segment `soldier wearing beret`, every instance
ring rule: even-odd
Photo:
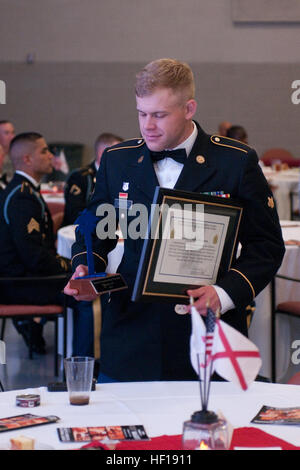
[[[76,219],[81,211],[85,209],[94,190],[96,179],[96,174],[99,167],[102,154],[106,148],[122,141],[123,139],[116,135],[109,133],[102,133],[97,138],[94,146],[95,156],[95,160],[88,165],[73,171],[68,178],[65,189],[65,210],[63,222],[63,226],[74,224]]]
[[[57,255],[55,248],[55,239],[50,211],[40,193],[39,184],[43,176],[52,171],[52,155],[43,136],[37,133],[25,133],[17,135],[10,143],[10,153],[15,169],[14,177],[7,186],[5,190],[0,193],[0,277],[18,277],[45,276],[70,273],[70,262]],[[35,304],[62,303],[62,291],[64,281],[62,280],[56,284],[36,284],[16,285],[9,283],[4,287],[1,283],[1,298],[4,303]],[[42,332],[43,327],[42,322],[33,321],[33,350],[40,353],[45,353],[45,347]],[[16,328],[23,336],[28,343],[28,322],[14,321]]]
[[[281,264],[284,253],[284,246],[278,217],[271,192],[259,166],[256,152],[247,145],[225,137],[207,134],[194,119],[197,107],[192,69],[186,64],[172,59],[161,59],[149,63],[137,76],[135,91],[141,138],[125,142],[104,151],[93,196],[88,208],[93,214],[103,202],[113,205],[120,193],[126,191],[128,200],[145,205],[149,212],[156,186],[201,193],[221,191],[243,201],[243,212],[238,237],[242,247],[239,256],[233,260],[230,269],[217,281],[217,285],[203,286],[187,291],[194,299],[194,305],[200,314],[206,314],[208,300],[213,311],[219,310],[223,320],[247,335],[246,308],[263,288],[269,283]],[[197,376],[191,366],[189,352],[191,326],[190,315],[177,315],[174,304],[131,302],[131,296],[143,245],[143,239],[124,239],[124,253],[119,269],[128,284],[128,289],[111,293],[110,300],[104,312],[101,339],[101,350],[100,381],[195,380]],[[93,248],[96,271],[104,271],[107,261],[107,255],[117,241],[109,239],[101,240],[95,236]],[[76,242],[73,246],[72,264],[75,276],[87,274],[86,252],[82,237],[78,232]],[[185,158],[179,162],[172,159],[172,151],[182,149]],[[65,293],[82,299],[76,289],[71,289],[69,283],[65,286]],[[155,152],[166,151],[171,151],[165,159],[157,160]]]

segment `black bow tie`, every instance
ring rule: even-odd
[[[186,151],[183,147],[182,149],[170,150],[166,150],[158,152],[151,151],[151,157],[153,162],[156,162],[163,159],[167,157],[171,158],[180,163],[184,164],[186,162],[187,156]]]

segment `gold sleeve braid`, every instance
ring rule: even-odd
[[[250,287],[253,295],[253,300],[256,296],[255,291],[252,284],[249,280],[243,273],[238,270],[234,268],[229,269],[233,271],[234,271],[241,275],[243,277]]]
[[[86,255],[88,253],[85,251],[83,252],[78,253],[72,257],[71,262],[72,263],[75,258],[82,255]],[[107,262],[99,255],[97,253],[93,252],[93,255],[99,258],[105,265],[106,266],[107,266]]]

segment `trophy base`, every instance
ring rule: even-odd
[[[89,296],[90,295],[100,295],[109,292],[125,289],[128,287],[125,281],[121,275],[119,273],[115,274],[106,274],[104,277],[103,274],[97,276],[97,274],[90,276],[86,276],[82,278],[71,279],[69,282],[72,289],[77,289],[79,295]]]

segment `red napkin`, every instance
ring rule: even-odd
[[[257,428],[251,427],[245,427],[241,428],[234,429],[230,450],[232,450],[236,447],[280,447],[284,450],[300,450],[300,447],[297,447],[283,440],[269,434]],[[152,438],[148,441],[125,441],[119,442],[116,446],[116,450],[182,450],[181,443],[181,435],[164,435]],[[88,444],[82,447],[83,448],[95,447],[99,446],[99,440]],[[108,450],[107,446],[103,446],[104,450]]]
[[[284,450],[300,450],[300,447],[297,447],[262,430],[257,428],[246,427],[244,428],[236,428],[233,432],[230,450],[232,450],[236,447],[280,447]],[[116,446],[116,450],[182,450],[181,443],[181,434],[174,436],[168,436],[166,435],[154,437],[148,441],[125,441],[119,442]],[[93,441],[80,448],[85,449],[93,447],[97,447],[101,446],[105,451],[110,449],[105,445],[101,444],[101,441]]]
[[[166,435],[156,437],[152,438],[148,441],[123,441],[116,445],[116,450],[182,450],[181,442],[182,436],[180,435],[172,435],[174,436]]]
[[[235,447],[280,447],[284,450],[299,450],[300,448],[293,445],[283,440],[265,432],[258,428],[250,427],[245,427],[241,428],[238,428],[234,430],[233,436],[230,448],[231,450]]]

